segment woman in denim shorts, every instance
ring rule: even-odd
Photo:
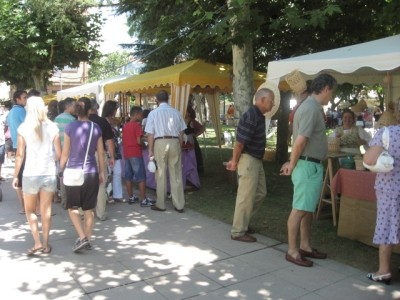
[[[18,128],[18,138],[13,182],[13,186],[16,190],[20,184],[18,175],[25,157],[25,165],[22,176],[22,187],[26,215],[34,241],[34,246],[28,250],[27,255],[32,256],[40,252],[45,253],[50,253],[52,249],[49,243],[49,235],[51,223],[51,206],[56,188],[56,166],[55,161],[60,159],[61,153],[61,145],[59,137],[59,131],[57,125],[48,119],[46,113],[46,108],[42,98],[36,96],[28,98],[25,108],[27,112],[25,120]],[[36,213],[36,205],[38,194],[40,198],[40,209],[42,225],[42,240],[40,234],[38,226],[38,219]]]

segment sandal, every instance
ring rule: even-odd
[[[28,250],[27,255],[27,256],[31,257],[29,256],[34,256],[37,252],[42,251],[43,251],[43,247],[38,247],[40,248],[32,248]]]
[[[52,248],[49,244],[47,247],[42,249],[42,253],[46,254],[50,254],[52,250]]]

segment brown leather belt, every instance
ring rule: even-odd
[[[163,136],[161,137],[156,137],[155,140],[160,139],[177,139],[180,137],[174,136]]]

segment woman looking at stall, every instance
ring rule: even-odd
[[[360,145],[366,147],[371,139],[371,137],[368,132],[367,132],[361,127],[355,125],[356,118],[354,112],[349,109],[345,109],[342,114],[343,126],[335,128],[335,133],[336,137],[340,138],[340,142],[341,152],[344,152],[354,154],[361,154]]]
[[[374,187],[376,192],[377,202],[377,213],[375,231],[373,239],[373,243],[379,245],[379,267],[376,273],[368,273],[367,278],[376,282],[381,282],[386,284],[390,284],[391,280],[390,262],[393,246],[400,243],[400,150],[400,125],[385,127],[389,129],[389,146],[387,150],[394,160],[394,166],[393,170],[385,173],[377,173]],[[375,135],[369,144],[370,147],[365,154],[363,159],[366,164],[371,165],[375,165],[379,156],[384,149],[382,139],[384,128],[381,128]]]
[[[12,185],[16,190],[18,187],[18,175],[26,154],[25,166],[22,177],[22,187],[26,218],[29,224],[34,241],[34,246],[28,250],[27,255],[32,256],[39,252],[50,253],[52,249],[49,243],[49,235],[51,224],[51,206],[56,188],[56,166],[55,161],[60,159],[61,151],[61,144],[58,133],[59,131],[57,125],[48,119],[47,114],[43,98],[34,96],[28,99],[25,108],[27,112],[25,120],[18,128],[18,139],[14,175]],[[38,225],[38,218],[35,212],[38,194],[40,198],[40,210],[42,225],[42,239],[41,241]]]
[[[122,157],[120,148],[121,140],[120,127],[118,123],[115,119],[115,116],[118,109],[118,103],[115,101],[106,101],[104,105],[102,113],[102,117],[108,121],[112,128],[114,135],[114,161],[115,161],[112,172],[112,198],[107,203],[122,202],[127,202],[123,197],[122,180]]]

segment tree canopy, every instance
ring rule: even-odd
[[[254,69],[265,70],[269,61],[336,48],[380,38],[400,32],[400,25],[395,12],[400,10],[400,1],[382,0],[331,0],[327,1],[311,0],[267,0],[263,1],[253,0],[229,0],[229,8],[226,0],[206,0],[198,1],[166,0],[162,1],[154,0],[143,1],[135,0],[119,0],[118,11],[127,14],[131,33],[138,37],[139,43],[131,45],[136,55],[144,58],[148,70],[164,67],[182,59],[202,58],[211,61],[232,63],[231,44],[240,44],[251,38],[254,48]],[[250,19],[242,18],[244,4],[250,4]],[[235,17],[239,21],[233,24],[231,20]]]
[[[102,21],[99,14],[90,14],[87,9],[94,4],[94,0],[71,0],[67,1],[59,0],[48,1],[44,0],[0,0],[0,40],[1,44],[0,51],[0,80],[24,88],[34,85],[36,89],[45,90],[46,83],[54,70],[61,69],[66,66],[77,67],[81,61],[90,61],[98,55],[97,47]]]
[[[94,59],[90,66],[89,73],[89,81],[91,82],[108,78],[121,74],[121,67],[122,67],[129,63],[129,53],[125,51],[121,52],[116,52],[101,56]]]

